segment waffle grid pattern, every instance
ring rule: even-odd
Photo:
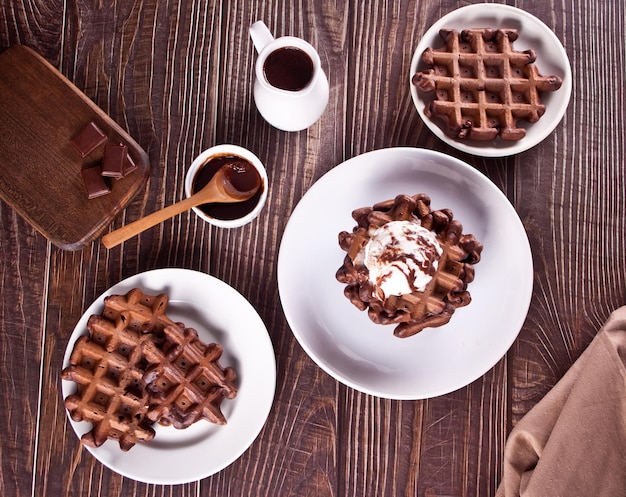
[[[455,30],[441,30],[440,35],[444,42],[442,49],[427,48],[422,55],[422,60],[432,68],[413,75],[413,83],[425,92],[434,92],[435,98],[425,107],[425,114],[431,118],[440,118],[446,124],[446,133],[453,137],[480,140],[492,140],[499,136],[504,140],[521,140],[526,134],[526,130],[518,125],[518,121],[537,122],[545,112],[545,106],[541,100],[541,93],[558,90],[563,80],[556,76],[541,76],[535,64],[536,54],[531,50],[521,52],[513,50],[513,42],[519,37],[515,29],[469,29],[460,32]]]
[[[92,429],[81,437],[83,444],[98,448],[108,439],[117,440],[122,450],[127,451],[139,441],[151,441],[155,435],[152,425],[156,422],[181,428],[185,428],[200,418],[219,424],[227,424],[219,408],[223,398],[233,398],[237,395],[236,374],[232,368],[223,368],[217,363],[223,352],[221,345],[202,343],[195,330],[185,329],[183,323],[175,323],[166,315],[168,297],[164,294],[154,296],[145,294],[139,289],[133,289],[124,295],[112,295],[105,298],[102,315],[91,315],[87,324],[88,334],[78,338],[70,355],[69,366],[62,371],[62,379],[75,382],[77,391],[65,397],[65,405],[73,420],[92,423]],[[167,378],[171,385],[180,385],[180,389],[167,390],[169,395],[165,397],[151,382],[150,378],[161,380]]]
[[[224,349],[216,343],[206,345],[199,340],[196,330],[177,325],[164,328],[165,338],[164,343],[160,346],[150,342],[146,343],[143,350],[147,360],[151,365],[147,370],[144,379],[146,387],[150,394],[150,403],[148,417],[163,424],[173,424],[176,428],[183,429],[200,419],[205,419],[220,426],[227,423],[220,409],[223,398],[233,398],[237,392],[235,371],[231,368],[222,368],[218,362]]]
[[[430,199],[425,193],[413,196],[399,195],[394,199],[377,204],[370,208],[357,209],[352,213],[357,225],[351,233],[343,231],[339,235],[339,245],[347,254],[336,275],[338,281],[345,284],[344,294],[359,310],[367,310],[369,318],[377,324],[396,324],[394,334],[402,339],[411,336],[428,327],[441,326],[449,321],[456,308],[467,305],[472,300],[466,286],[475,278],[473,264],[479,262],[482,246],[473,235],[462,235],[462,225],[453,218],[453,213],[448,209],[434,211],[430,210]],[[369,239],[369,232],[391,221],[411,221],[420,222],[422,226],[434,232],[443,250],[436,273],[423,292],[415,292],[406,295],[386,297],[369,279],[369,272],[362,259],[363,248]]]
[[[138,441],[150,441],[154,436],[154,431],[151,427],[152,422],[147,418],[147,398],[142,381],[145,363],[141,350],[143,342],[150,339],[151,335],[145,335],[138,331],[127,327],[122,313],[114,323],[98,315],[91,316],[88,322],[89,336],[84,335],[77,340],[70,358],[70,366],[63,371],[62,379],[74,381],[77,385],[77,392],[64,399],[66,407],[75,421],[86,421],[93,424],[93,429],[82,436],[81,439],[87,446],[98,447],[108,439],[118,440],[122,450],[127,451]]]

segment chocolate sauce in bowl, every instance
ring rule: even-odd
[[[192,182],[192,194],[197,192],[207,185],[216,172],[224,166],[228,166],[225,172],[228,179],[234,188],[241,192],[250,191],[255,185],[260,184],[258,191],[249,199],[241,202],[225,204],[204,204],[197,207],[212,218],[223,220],[234,220],[245,216],[254,210],[263,192],[264,185],[256,168],[246,160],[240,157],[232,155],[223,155],[209,158],[205,163],[201,165]]]
[[[258,173],[250,163],[243,161],[230,161],[224,167],[224,175],[225,177],[236,192],[247,193],[260,186],[260,177]]]

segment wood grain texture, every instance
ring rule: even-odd
[[[255,222],[235,231],[212,228],[189,213],[181,214],[108,252],[98,241],[77,252],[65,252],[49,244],[5,203],[0,203],[0,382],[3,409],[0,415],[0,495],[12,496],[181,496],[210,495],[354,497],[358,496],[493,497],[501,476],[501,460],[507,434],[517,421],[550,390],[586,347],[612,310],[626,303],[626,141],[621,124],[626,108],[623,96],[625,49],[620,33],[625,8],[622,2],[516,0],[507,3],[532,13],[553,29],[569,56],[574,78],[572,99],[561,125],[543,143],[520,155],[503,159],[483,159],[458,152],[434,137],[418,118],[408,88],[410,60],[421,35],[441,16],[470,2],[455,0],[346,1],[280,0],[187,1],[183,0],[76,1],[0,0],[0,48],[20,43],[33,47],[127,131],[148,154],[151,167],[148,185],[112,223],[111,230],[183,198],[184,173],[195,156],[213,144],[232,143],[249,148],[266,164],[270,186],[266,209]],[[392,401],[363,394],[337,383],[308,357],[292,335],[280,304],[276,274],[279,243],[291,212],[313,183],[337,164],[360,153],[391,146],[415,146],[438,150],[462,159],[488,176],[506,195],[519,214],[530,240],[534,265],[534,291],[527,321],[507,356],[481,378],[454,393],[422,401]],[[266,426],[247,452],[223,471],[202,481],[176,486],[145,485],[122,477],[104,467],[82,448],[68,423],[60,394],[61,363],[67,341],[82,312],[108,287],[136,273],[160,267],[181,267],[208,272],[234,287],[252,303],[267,326],[276,353],[278,374],[275,401]],[[299,35],[317,47],[330,82],[330,102],[320,121],[304,132],[286,134],[268,125],[257,112],[252,99],[255,53],[246,30],[259,18],[277,35]]]
[[[54,244],[66,250],[81,249],[96,238],[139,190],[143,191],[149,168],[146,154],[123,129],[38,54],[28,47],[18,45],[5,50],[0,56],[1,133],[4,138],[0,152],[4,162],[0,175],[0,196]],[[106,180],[110,190],[108,194],[95,199],[89,198],[80,170],[102,166],[107,145],[123,143],[136,169],[127,177],[116,181]],[[103,134],[105,143],[82,157],[72,145],[72,140],[81,133],[89,123],[94,123]]]
[[[37,470],[36,465],[37,438],[39,431],[39,407],[42,384],[40,379],[41,373],[43,333],[42,329],[45,324],[45,290],[47,282],[47,270],[48,243],[41,237],[22,219],[4,204],[0,204],[0,217],[2,224],[2,236],[0,240],[0,324],[0,387],[5,394],[2,403],[3,408],[0,417],[0,468],[2,475],[0,479],[0,492],[4,495],[30,495],[30,485]],[[40,270],[33,272],[34,267]]]

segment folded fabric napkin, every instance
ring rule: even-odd
[[[626,306],[614,311],[588,347],[565,375],[544,398],[523,417],[513,429],[505,445],[503,477],[495,497],[626,497]]]

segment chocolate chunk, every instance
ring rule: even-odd
[[[110,189],[102,175],[102,170],[100,166],[93,166],[81,170],[83,180],[89,199],[92,199],[110,193]]]
[[[102,176],[121,178],[124,174],[124,168],[127,155],[127,147],[124,145],[112,145],[106,144],[102,164]]]
[[[108,139],[102,131],[94,122],[90,122],[79,134],[72,138],[71,143],[78,152],[84,157],[94,150]]]
[[[124,177],[131,173],[137,169],[137,166],[129,154],[126,154],[126,157],[124,163],[123,175]]]

